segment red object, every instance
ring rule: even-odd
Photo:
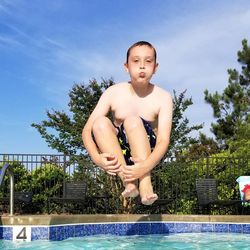
[[[250,189],[250,184],[246,184],[244,187],[244,189],[240,190],[244,193],[248,190]]]

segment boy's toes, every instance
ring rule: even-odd
[[[141,200],[142,204],[147,205],[152,205],[158,198],[157,194],[151,194],[153,195],[148,195],[144,197],[141,198]]]
[[[139,191],[136,189],[135,189],[131,191],[129,197],[134,198],[138,196],[139,195]]]
[[[138,196],[139,193],[137,189],[127,189],[127,188],[122,192],[122,196],[125,198],[129,197],[133,198],[137,196]]]
[[[124,198],[128,197],[129,193],[129,190],[125,189],[122,193],[122,195]]]

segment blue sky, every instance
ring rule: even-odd
[[[88,0],[42,0],[0,0],[0,83],[1,87],[0,110],[0,153],[57,153],[48,147],[37,131],[30,126],[32,122],[38,123],[46,118],[46,110],[67,110],[68,94],[74,83],[88,83],[89,79],[114,78],[115,82],[125,81],[129,79],[123,68],[127,49],[130,45],[139,40],[146,40],[154,44],[158,52],[159,69],[152,82],[173,93],[174,89],[179,93],[187,88],[187,97],[192,97],[194,102],[191,108],[185,113],[192,124],[204,123],[203,132],[209,134],[210,125],[213,120],[211,107],[204,102],[204,90],[215,91],[222,91],[228,83],[227,69],[240,67],[237,61],[237,52],[241,47],[241,42],[244,37],[250,42],[250,0],[178,0],[174,1],[166,0]]]

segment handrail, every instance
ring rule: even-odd
[[[4,180],[5,173],[7,172],[10,178],[10,216],[13,216],[14,204],[14,176],[10,165],[6,163],[2,168],[0,171],[0,186],[1,186]]]

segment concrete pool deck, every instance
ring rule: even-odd
[[[153,215],[133,214],[97,214],[93,215],[89,214],[80,215],[64,214],[59,215],[27,215],[5,216],[0,216],[0,226],[19,226],[23,225],[38,226],[47,226],[68,224],[89,223],[105,223],[138,222],[187,222],[228,223],[250,223],[250,215],[181,215],[157,214]]]

